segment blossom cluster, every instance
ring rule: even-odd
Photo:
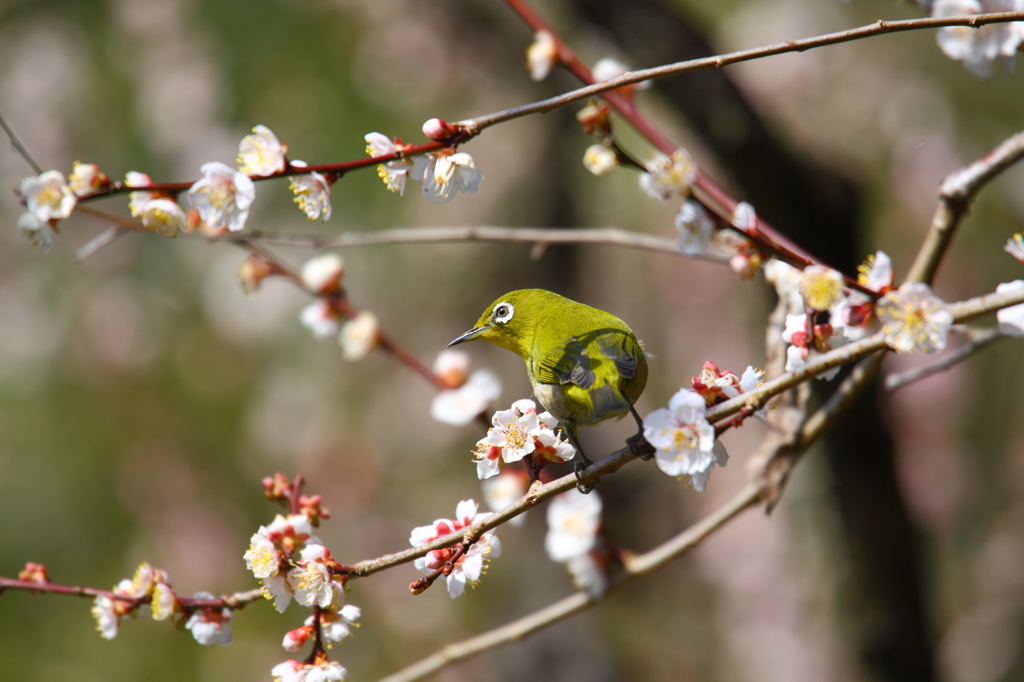
[[[940,49],[950,58],[961,62],[977,76],[986,77],[991,75],[993,62],[997,59],[1001,60],[1008,71],[1013,72],[1016,53],[1024,38],[1024,22],[991,23],[977,28],[966,26],[955,26],[939,28],[936,38]],[[1024,0],[936,0],[932,5],[932,17],[968,16],[991,13],[1024,11]]]
[[[91,611],[97,623],[97,629],[105,639],[113,639],[118,634],[121,619],[125,617],[135,618],[149,614],[156,620],[181,620],[188,616],[184,626],[200,644],[226,646],[232,643],[233,635],[230,627],[231,610],[220,606],[186,606],[178,599],[171,586],[166,572],[143,562],[136,570],[132,579],[122,579],[112,590],[112,595],[97,595]],[[206,600],[215,599],[208,591],[194,594],[193,599]]]
[[[388,190],[404,195],[407,178],[423,182],[422,190],[424,195],[434,203],[447,203],[459,192],[476,194],[484,177],[468,153],[458,152],[452,147],[422,156],[403,156],[407,146],[399,139],[392,140],[380,133],[374,132],[365,135],[366,151],[371,157],[398,155],[396,159],[377,165],[377,171]],[[431,139],[443,139],[453,132],[441,119],[431,119],[424,124],[423,133]]]
[[[433,550],[415,560],[414,567],[427,575],[443,573],[446,577],[449,596],[454,599],[464,594],[466,588],[475,586],[480,580],[490,560],[500,556],[501,546],[499,537],[492,531],[487,531],[464,552],[460,545]],[[458,502],[454,519],[441,518],[428,525],[413,528],[410,537],[410,545],[417,547],[466,528],[486,518],[490,513],[479,513],[477,503],[471,499]]]
[[[503,463],[518,462],[530,456],[534,465],[539,468],[550,462],[564,462],[573,459],[576,451],[574,446],[554,431],[559,421],[548,412],[539,413],[535,402],[529,399],[522,399],[513,403],[510,409],[495,412],[487,436],[478,441],[474,451],[478,478],[485,479],[498,474]]]
[[[317,338],[336,338],[347,360],[354,361],[362,359],[380,343],[379,323],[375,314],[369,311],[360,311],[346,321],[339,304],[342,295],[343,259],[338,254],[327,254],[309,259],[303,266],[300,276],[303,287],[317,298],[300,312],[300,321]],[[247,274],[253,271],[253,266],[244,263],[240,275],[244,284],[247,280]],[[256,259],[250,258],[246,263]]]

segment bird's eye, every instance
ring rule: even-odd
[[[514,307],[509,303],[503,302],[495,306],[493,313],[496,321],[503,324],[511,320],[514,314]]]

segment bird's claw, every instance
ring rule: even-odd
[[[642,433],[638,433],[626,440],[627,445],[632,453],[641,459],[647,461],[653,458],[654,454],[654,448],[647,442]]]
[[[590,462],[581,459],[577,459],[574,464],[574,473],[578,481],[577,488],[581,494],[589,494],[599,483],[599,479],[595,479],[592,483],[585,483],[583,479],[583,473]]]

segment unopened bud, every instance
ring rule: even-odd
[[[344,270],[344,264],[342,258],[336,254],[326,254],[308,260],[302,268],[301,277],[304,286],[312,293],[324,295],[339,292],[340,284]]]
[[[274,273],[274,267],[261,258],[250,256],[242,264],[239,269],[239,278],[244,291],[247,293],[252,293],[258,290],[263,280]]]
[[[412,582],[409,586],[409,590],[412,595],[417,595],[422,593],[431,585],[424,577]]]
[[[455,134],[455,128],[440,118],[431,118],[424,123],[422,127],[423,134],[429,139],[437,141],[445,139]]]

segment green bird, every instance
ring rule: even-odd
[[[541,289],[525,289],[508,293],[490,305],[479,318],[474,327],[449,343],[449,347],[468,341],[480,339],[494,343],[519,355],[525,362],[535,397],[542,407],[557,418],[581,457],[576,466],[577,475],[588,461],[578,443],[576,432],[578,426],[589,426],[611,418],[620,418],[631,412],[642,430],[642,423],[633,406],[645,388],[648,374],[648,367],[642,344],[626,323],[614,315]]]

